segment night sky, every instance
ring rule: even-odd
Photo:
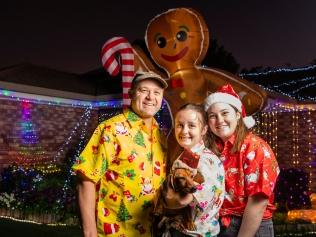
[[[240,65],[240,69],[258,66],[283,67],[290,64],[292,67],[308,65],[316,56],[316,0],[270,0],[262,1],[256,0],[232,1],[218,0],[168,0],[146,1],[92,0],[86,1],[72,0],[32,1],[2,0],[0,6],[0,68],[26,62],[67,72],[82,73],[101,67],[99,56],[101,47],[106,40],[114,36],[125,36],[131,42],[136,39],[143,39],[147,23],[156,15],[170,8],[181,7],[191,7],[199,11],[204,17],[209,28],[211,37],[216,38],[221,45],[234,56]]]

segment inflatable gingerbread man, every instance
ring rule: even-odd
[[[221,70],[203,67],[199,65],[204,58],[208,49],[209,39],[209,33],[205,22],[201,15],[193,9],[183,8],[179,8],[169,10],[153,18],[148,24],[145,36],[146,44],[152,58],[168,75],[169,87],[164,95],[170,106],[173,115],[180,106],[188,102],[195,103],[202,103],[208,94],[215,91],[220,87],[226,84],[230,83],[241,97],[246,109],[247,114],[252,114],[264,108],[266,95],[265,91],[258,86],[227,72]]]

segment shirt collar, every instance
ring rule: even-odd
[[[147,129],[143,120],[133,111],[129,108],[123,110],[123,114],[125,117],[131,128],[138,128],[142,129],[145,132],[149,134],[149,130],[148,132]],[[166,150],[167,146],[167,140],[166,138],[160,130],[159,125],[155,118],[153,118],[152,121],[152,129],[151,133],[153,137],[152,138],[153,140],[157,139],[157,140]]]
[[[236,135],[234,133],[224,144],[222,140],[218,138],[216,141],[217,147],[219,148],[220,152],[221,152],[226,149],[230,150],[228,149],[231,147],[232,147],[236,139]]]
[[[142,125],[144,122],[138,115],[129,108],[127,108],[123,110],[123,113],[126,119],[130,125],[132,127],[136,127]]]
[[[143,119],[139,117],[136,113],[129,108],[123,110],[123,113],[126,119],[132,128],[133,127],[139,127],[145,130],[145,123]],[[156,121],[154,117],[152,120],[152,130],[159,129],[159,126],[157,121]]]
[[[203,141],[200,141],[200,142],[191,148],[190,150],[195,153],[198,153],[205,149],[205,146]]]
[[[236,139],[236,135],[234,133],[224,144],[224,146],[227,146],[229,143],[229,145],[233,145]]]

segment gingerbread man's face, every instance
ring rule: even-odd
[[[200,62],[204,57],[208,47],[208,43],[209,39],[207,27],[202,17],[198,13],[193,10],[185,8],[179,8],[177,9],[172,9],[155,17],[148,25],[146,33],[146,43],[152,57],[156,63],[165,69],[170,74],[182,69],[192,68],[196,64]]]

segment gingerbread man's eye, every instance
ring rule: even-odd
[[[181,41],[185,41],[187,38],[187,32],[185,31],[179,31],[176,35],[177,40]]]
[[[160,37],[158,38],[156,44],[157,42],[158,47],[163,48],[166,46],[166,39],[164,37]]]

